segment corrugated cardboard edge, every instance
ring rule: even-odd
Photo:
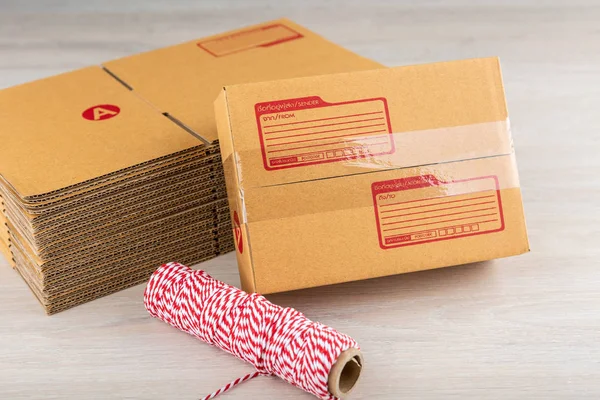
[[[92,291],[79,292],[67,299],[61,301],[48,303],[44,301],[44,299],[31,283],[27,276],[18,269],[17,270],[44,309],[47,315],[51,315],[110,294],[117,292],[142,283],[146,282],[150,275],[159,265],[155,265],[146,268],[142,268],[135,273],[124,275],[117,280],[111,281],[111,285],[104,285]],[[194,264],[209,260],[223,253],[232,250],[232,244],[227,244],[222,253],[216,253],[201,257],[198,256],[193,253],[177,257],[182,263]]]
[[[14,258],[10,249],[10,242],[9,244],[10,232],[7,220],[5,213],[6,212],[3,198],[0,194],[0,254],[2,254],[9,264],[14,268],[15,266]]]
[[[194,164],[208,165],[217,162],[220,158],[219,150],[214,146],[203,147],[199,146],[196,151],[160,160],[152,164],[148,164],[137,169],[113,176],[102,181],[94,181],[73,191],[63,193],[58,191],[48,198],[40,199],[31,202],[18,198],[18,202],[22,203],[22,207],[32,214],[37,214],[51,212],[56,209],[57,204],[70,203],[76,204],[83,198],[97,197],[99,193],[105,194],[112,190],[112,186],[121,188],[130,186],[132,181],[136,184],[142,181],[145,176],[153,176],[146,179],[156,179],[161,176],[165,177],[173,171],[177,169],[184,169]],[[14,198],[15,194],[10,192],[6,192]]]
[[[9,265],[14,268],[15,264],[13,256],[9,246],[6,242],[2,241],[0,241],[0,253],[6,260]]]
[[[65,240],[84,227],[100,226],[101,222],[106,223],[118,217],[122,218],[133,212],[141,213],[139,215],[150,215],[152,210],[157,211],[164,205],[163,210],[168,206],[179,204],[184,204],[183,200],[199,204],[198,199],[203,198],[217,200],[225,197],[224,178],[221,173],[217,176],[208,176],[195,181],[188,179],[189,184],[185,187],[186,181],[176,182],[163,182],[164,191],[157,185],[159,190],[143,192],[138,188],[140,195],[130,195],[114,201],[121,209],[107,201],[84,208],[76,211],[87,217],[70,218],[75,214],[66,212],[56,217],[52,222],[40,227],[35,225],[28,219],[22,218],[17,205],[6,204],[6,216],[13,226],[19,227],[22,232],[27,235],[32,244],[41,248],[51,240],[55,240],[58,235],[60,242]],[[171,196],[169,191],[176,183],[179,187],[177,189],[177,196]],[[95,218],[92,222],[91,218]]]
[[[217,128],[219,135],[221,152],[224,171],[233,231],[236,242],[236,255],[242,289],[249,292],[255,292],[256,286],[254,268],[252,260],[252,250],[250,246],[248,227],[246,221],[246,214],[243,195],[243,188],[239,185],[240,181],[240,173],[234,151],[232,132],[229,115],[226,91],[224,87],[214,103]]]

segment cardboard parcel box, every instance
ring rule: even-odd
[[[213,107],[214,100],[224,84],[379,68],[380,64],[355,54],[286,19],[281,19],[108,62],[0,91],[0,250],[23,277],[48,313],[53,313],[145,281],[159,264],[175,260],[193,264],[234,249]]]
[[[514,255],[528,251],[528,240],[499,64],[497,58],[486,58],[225,87],[215,105],[230,206],[235,228],[238,261],[245,290],[269,293],[467,263]]]

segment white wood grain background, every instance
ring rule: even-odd
[[[596,1],[347,1],[141,1],[42,1],[0,0],[0,88],[110,59],[286,15],[342,45],[390,66],[497,54],[501,57],[525,202],[532,252],[523,256],[484,263],[270,296],[274,302],[299,309],[311,317],[353,335],[363,347],[367,366],[353,399],[600,399],[600,117],[600,4]],[[19,277],[0,260],[0,399],[196,399],[251,368],[148,316],[142,305],[143,285],[48,318]],[[275,378],[259,378],[233,391],[222,399],[307,399],[311,397]],[[238,281],[234,257],[230,254],[203,265],[212,275],[235,285]]]

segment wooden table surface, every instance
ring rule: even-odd
[[[286,16],[361,54],[391,66],[463,58],[496,55],[501,57],[532,249],[527,255],[483,263],[269,296],[276,303],[297,308],[309,316],[351,335],[363,346],[367,366],[352,399],[600,399],[600,131],[600,5],[578,1],[437,2],[363,1],[321,1],[283,2],[249,1],[187,2],[106,0],[97,2],[0,0],[0,88],[119,57],[278,17]],[[48,318],[17,274],[2,260],[0,264],[0,399],[196,399],[252,368],[148,316],[142,304],[143,284]],[[308,399],[313,398],[275,378],[257,378],[221,398],[226,399]],[[215,277],[233,284],[239,284],[233,253],[201,265]]]

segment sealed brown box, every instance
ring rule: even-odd
[[[249,84],[226,86],[214,104],[235,234],[241,279],[245,290],[270,293],[474,262],[519,254],[529,250],[518,178],[499,64],[495,57]]]
[[[47,312],[53,313],[145,281],[158,265],[174,260],[193,264],[234,249],[212,102],[224,84],[378,68],[380,64],[355,54],[286,19],[280,19],[115,60],[0,91],[0,250],[23,277]]]

